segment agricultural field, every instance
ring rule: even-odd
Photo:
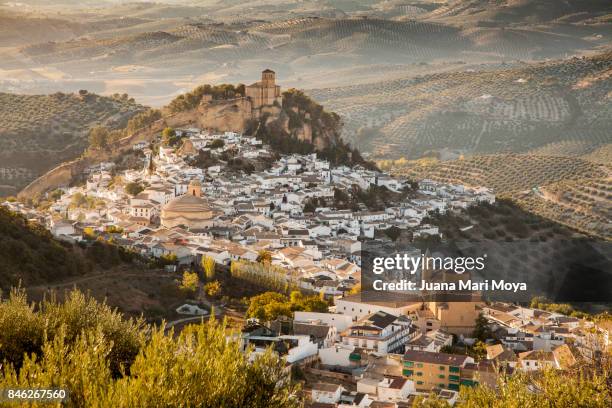
[[[62,162],[79,156],[88,145],[87,137],[90,128],[96,125],[103,125],[113,129],[123,127],[131,117],[145,108],[126,96],[104,97],[87,93],[80,94],[22,95],[0,93],[0,158],[2,165],[0,172],[1,193],[12,194],[39,175]]]
[[[489,279],[491,275],[509,280],[528,281],[552,294],[565,293],[561,297],[574,300],[578,302],[588,300],[592,302],[605,301],[601,296],[606,294],[605,289],[598,294],[586,293],[576,290],[586,278],[601,282],[602,288],[609,287],[607,273],[610,269],[610,261],[605,251],[609,243],[595,237],[589,237],[573,228],[562,225],[547,217],[526,210],[512,201],[503,199],[492,205],[474,206],[460,213],[449,213],[432,217],[431,222],[438,226],[447,239],[447,244],[441,243],[439,249],[443,251],[460,251],[456,254],[462,257],[487,253],[486,275]]]
[[[609,52],[592,57],[534,64],[516,64],[512,67],[457,70],[369,84],[311,90],[312,96],[341,115],[345,123],[343,136],[365,151],[370,151],[376,157],[413,159],[450,150],[457,154],[509,152],[524,152],[560,142],[577,144],[586,153],[605,143],[610,142],[609,129],[612,125],[612,118],[608,96],[611,90],[612,56]]]
[[[252,83],[264,68],[275,69],[284,88],[316,89],[382,82],[447,71],[448,66],[463,62],[459,70],[477,69],[480,64],[492,67],[502,64],[567,57],[598,51],[612,40],[611,26],[605,2],[593,0],[576,5],[555,7],[555,18],[550,21],[542,20],[541,10],[549,8],[551,0],[534,0],[531,7],[519,7],[513,2],[454,1],[449,3],[415,0],[411,2],[382,0],[355,1],[333,0],[200,1],[144,2],[59,0],[46,2],[31,0],[0,8],[0,92],[31,93],[73,92],[82,89],[104,94],[127,92],[141,102],[156,107],[165,105],[177,95],[204,83]],[[372,123],[402,132],[402,124],[388,122],[404,115],[407,107],[399,105],[383,123]],[[526,104],[559,104],[557,115],[564,116],[568,108],[562,104],[544,96],[542,101],[525,101]],[[347,117],[359,116],[359,102],[348,108]],[[380,111],[366,107],[362,109],[369,118],[377,117]],[[512,16],[504,28],[498,25],[508,13]],[[485,5],[492,13],[481,12]]]
[[[612,188],[612,166],[576,157],[550,156],[530,154],[497,154],[495,155],[476,156],[459,160],[421,164],[417,162],[404,162],[404,169],[399,169],[394,172],[416,179],[426,178],[453,183],[460,183],[476,186],[487,186],[493,188],[498,196],[511,200],[522,209],[588,234],[608,240],[612,238],[611,230],[612,210],[610,203]]]

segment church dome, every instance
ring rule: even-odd
[[[169,202],[163,207],[162,211],[171,212],[176,212],[195,213],[202,212],[211,211],[207,200],[203,198],[188,194],[185,194]]]
[[[162,208],[161,215],[161,221],[162,225],[169,228],[181,225],[194,229],[198,229],[210,227],[213,219],[218,213],[210,207],[207,200],[198,196],[186,194],[169,202]]]

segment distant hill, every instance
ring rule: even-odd
[[[612,170],[609,159],[605,164],[592,159],[591,154],[580,157],[537,154],[494,154],[496,155],[476,156],[464,159],[423,164],[414,162],[394,172],[416,179],[428,178],[451,183],[458,183],[475,186],[485,186],[493,188],[498,196],[509,198],[522,208],[530,212],[589,234],[608,240],[612,239],[611,229],[612,211],[608,203],[612,197]],[[605,148],[609,153],[611,144],[607,144]]]
[[[528,281],[529,293],[539,293],[559,301],[589,302],[587,307],[595,311],[606,305],[612,285],[608,276],[612,263],[606,253],[609,243],[577,232],[538,214],[534,214],[507,200],[499,200],[493,205],[485,204],[471,207],[464,211],[432,216],[426,221],[438,226],[445,239],[441,244],[429,243],[421,248],[441,252],[448,256],[478,256],[487,255],[485,270],[471,276],[487,279],[515,279],[519,281]],[[511,299],[520,299],[520,295],[516,292]],[[604,304],[595,306],[599,301]]]
[[[0,93],[0,194],[14,194],[22,187],[37,176],[63,161],[70,160],[80,155],[88,145],[87,135],[90,128],[96,125],[103,125],[113,129],[125,126],[130,117],[146,109],[125,96],[105,97],[87,93],[80,94],[22,95]]]
[[[465,24],[465,23],[492,24],[498,23],[529,24],[559,21],[574,22],[609,15],[609,2],[605,0],[590,0],[570,1],[548,0],[450,0],[423,17],[425,18],[442,20]]]
[[[101,3],[65,0],[57,2],[32,1],[33,6],[0,7],[0,89],[16,93],[45,93],[59,90],[70,92],[83,88],[102,93],[127,92],[150,106],[163,106],[175,96],[204,82],[238,83],[247,81],[267,66],[283,73],[284,85],[303,89],[371,82],[376,72],[380,82],[419,73],[423,64],[437,64],[430,72],[446,71],[444,64],[465,61],[472,65],[498,63],[519,60],[538,60],[563,58],[596,50],[612,41],[612,24],[605,2],[596,0],[563,2],[557,7],[554,0],[500,1],[342,0],[191,1],[137,2],[117,1]]]
[[[453,153],[458,154],[508,152],[524,152],[554,143],[569,141],[580,142],[592,149],[610,141],[609,130],[612,126],[609,98],[611,89],[612,53],[608,52],[587,58],[578,58],[542,63],[522,63],[485,70],[466,69],[353,86],[313,90],[308,93],[315,99],[341,115],[346,124],[343,136],[364,151],[372,151],[377,157],[392,158],[417,158],[423,155]]]
[[[81,35],[86,32],[85,27],[77,23],[58,18],[42,17],[28,17],[0,10],[0,46],[18,46],[40,42],[67,40],[76,36]]]

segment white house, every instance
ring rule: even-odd
[[[336,313],[344,314],[350,316],[355,320],[359,319],[371,314],[381,311],[397,316],[406,315],[411,311],[418,310],[420,306],[419,302],[394,301],[390,295],[385,293],[386,296],[381,297],[381,299],[366,298],[362,299],[362,294],[351,295],[336,299],[335,303],[336,307]]]
[[[341,395],[345,390],[341,385],[325,383],[318,383],[313,385],[311,393],[311,398],[313,402],[325,404],[335,404],[339,402]]]
[[[341,334],[343,344],[351,345],[365,349],[383,355],[401,350],[406,343],[417,335],[418,329],[411,324],[410,319],[405,316],[397,316],[389,314],[385,312],[379,311],[355,323]]]

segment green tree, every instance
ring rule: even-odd
[[[112,376],[118,376],[122,370],[129,368],[144,340],[144,322],[140,320],[126,320],[118,313],[105,304],[101,304],[91,297],[75,290],[68,293],[63,303],[58,302],[57,298],[53,296],[37,304],[29,304],[24,290],[12,290],[8,299],[4,300],[0,299],[0,361],[5,361],[17,369],[21,367],[26,355],[42,355],[46,346],[60,340],[66,347],[70,347],[78,341],[81,333],[85,331],[99,331],[110,343],[105,357]]]
[[[77,193],[73,194],[71,198],[71,204],[73,207],[80,208],[86,205],[87,203],[87,197],[78,191]]]
[[[178,335],[164,327],[136,326],[108,308],[93,301],[76,301],[65,307],[56,303],[49,309],[32,308],[22,294],[20,299],[10,299],[1,304],[0,323],[0,353],[4,353],[8,344],[12,349],[16,340],[30,348],[16,351],[22,360],[18,364],[4,359],[0,377],[0,388],[64,388],[70,390],[70,398],[64,405],[70,408],[83,407],[173,407],[179,405],[188,407],[267,408],[297,408],[303,406],[297,386],[292,383],[284,361],[273,354],[272,349],[256,356],[249,350],[242,352],[239,343],[226,333],[226,324],[212,319],[203,324],[187,327]],[[114,373],[112,364],[118,358],[124,368],[120,373]],[[54,330],[52,336],[45,332],[46,326]]]
[[[318,201],[316,197],[306,200],[303,210],[304,213],[313,213],[315,212],[317,207]]]
[[[392,241],[396,241],[399,237],[401,234],[401,229],[395,226],[392,226],[384,230],[385,235],[387,235]]]
[[[164,146],[175,146],[178,142],[181,139],[177,137],[176,132],[175,130],[169,127],[166,127],[162,132],[162,142]]]
[[[475,327],[473,333],[473,337],[483,342],[492,337],[492,333],[487,320],[481,312],[477,318],[475,322]]]
[[[247,317],[255,317],[263,321],[270,321],[276,319],[278,316],[283,315],[288,317],[292,317],[292,311],[290,305],[286,296],[276,292],[265,292],[265,293],[252,297],[249,301],[249,306],[246,313]]]
[[[136,196],[137,195],[144,190],[144,188],[141,183],[133,182],[129,182],[125,187],[125,192],[130,195],[132,196]]]
[[[594,372],[583,368],[572,372],[563,372],[552,368],[548,368],[533,375],[519,371],[511,376],[501,375],[498,378],[496,389],[483,385],[476,387],[462,387],[458,408],[470,408],[485,407],[498,408],[515,407],[536,408],[545,406],[551,408],[582,407],[602,408],[612,406],[612,395],[607,382],[608,372]]]
[[[210,144],[210,146],[208,146],[212,149],[222,148],[225,144],[223,140],[221,139],[214,139]]]
[[[109,131],[106,127],[100,126],[96,126],[90,130],[89,137],[89,143],[91,148],[96,149],[102,149],[107,147],[108,143]]]

